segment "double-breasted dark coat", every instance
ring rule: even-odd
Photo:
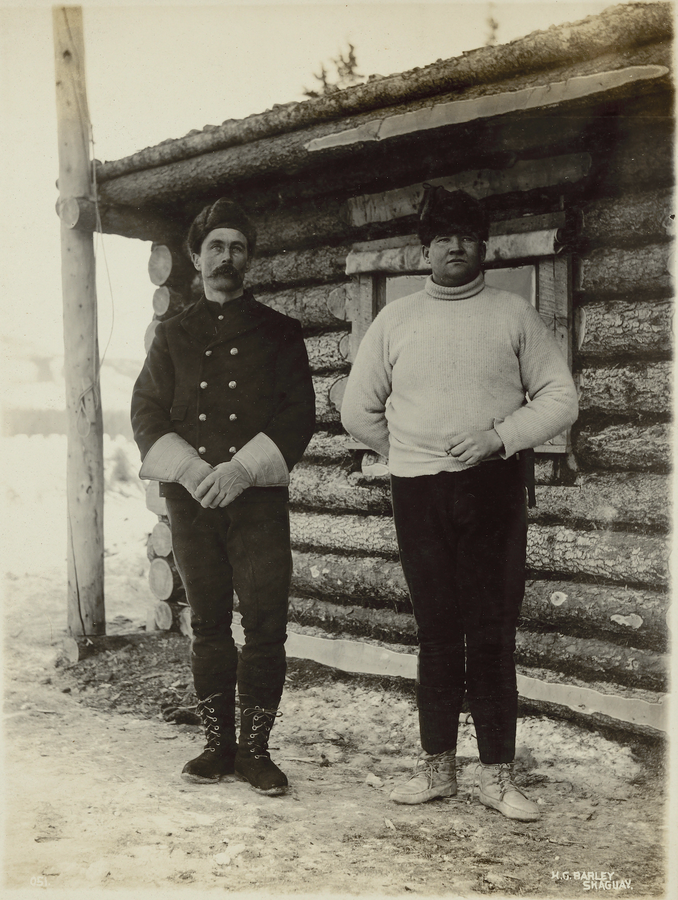
[[[313,433],[315,421],[315,397],[300,323],[256,301],[248,290],[240,298],[226,302],[217,316],[213,315],[204,296],[186,311],[158,325],[152,344],[133,391],[132,420],[134,436],[143,459],[150,448],[161,436],[175,431],[214,466],[228,460],[259,432],[264,432],[279,448],[289,469],[300,459]],[[287,488],[247,488],[242,500],[287,499]],[[165,496],[186,497],[186,491],[181,485],[162,483],[160,492]]]

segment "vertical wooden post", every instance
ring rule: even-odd
[[[71,635],[99,635],[105,633],[103,515],[103,430],[99,386],[99,359],[93,233],[69,228],[62,220],[61,244],[66,398],[68,427],[67,497],[68,533],[68,630]],[[88,109],[84,73],[84,45],[81,7],[55,7],[53,11],[59,163],[60,205],[72,198],[92,198]]]

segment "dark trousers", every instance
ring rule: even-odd
[[[488,461],[460,472],[406,478],[391,476],[393,509],[402,565],[412,602],[419,640],[417,691],[422,748],[432,755],[456,747],[459,716],[465,692],[475,726],[481,762],[489,763],[511,762],[514,758],[517,711],[517,696],[514,658],[516,626],[524,592],[527,525],[524,483],[519,461],[514,457],[507,461]]]
[[[232,694],[236,681],[239,693],[266,708],[277,708],[282,693],[286,670],[285,644],[289,593],[292,568],[288,506],[286,501],[248,502],[239,498],[225,508],[205,509],[187,494],[185,499],[167,498],[174,556],[191,608],[192,639],[191,662],[196,692],[201,699],[216,691]],[[238,598],[245,641],[239,661],[231,630],[234,588]]]

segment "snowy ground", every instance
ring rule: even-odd
[[[261,896],[478,896],[577,897],[591,889],[636,897],[669,896],[664,873],[665,824],[662,803],[666,785],[659,752],[638,742],[613,741],[561,721],[532,717],[519,721],[519,778],[544,812],[539,824],[514,823],[480,806],[471,795],[476,754],[472,726],[461,727],[459,797],[415,807],[396,806],[387,799],[394,782],[409,774],[417,747],[416,713],[410,695],[294,665],[273,736],[274,756],[291,778],[291,793],[283,798],[261,798],[240,782],[201,786],[184,784],[178,775],[184,762],[202,747],[194,726],[167,724],[160,713],[160,685],[183,689],[190,682],[184,637],[161,640],[149,634],[146,646],[110,651],[97,666],[87,660],[70,668],[56,667],[66,623],[65,437],[16,437],[3,439],[3,473],[7,484],[2,537],[5,572],[5,687],[6,802],[5,887],[19,898],[46,890],[70,898],[75,890],[92,897],[108,889],[134,896],[179,890],[184,897],[223,889]],[[109,633],[137,632],[143,627],[147,600],[145,540],[157,518],[145,509],[133,444],[106,439],[106,603]],[[121,705],[131,672],[136,683],[148,684],[149,706]]]

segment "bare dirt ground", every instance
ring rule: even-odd
[[[184,784],[179,775],[183,763],[203,747],[198,726],[165,722],[162,709],[190,699],[185,637],[150,637],[66,667],[41,670],[40,664],[10,654],[5,719],[8,824],[5,873],[7,889],[44,885],[56,889],[168,889],[179,886],[265,894],[408,895],[464,897],[487,894],[569,898],[584,893],[596,875],[616,893],[637,897],[664,895],[662,771],[658,752],[640,744],[624,746],[565,723],[536,718],[521,720],[519,780],[542,806],[543,818],[538,824],[516,823],[480,806],[472,796],[475,757],[472,726],[463,727],[460,748],[460,796],[415,807],[398,806],[387,799],[395,780],[409,775],[416,746],[416,719],[411,699],[391,689],[339,679],[330,672],[292,662],[281,720],[272,734],[273,754],[290,777],[291,791],[285,798],[262,798],[243,783],[231,780],[207,786]]]
[[[47,890],[60,897],[164,896],[176,890],[185,898],[216,891],[266,897],[478,896],[577,897],[595,889],[629,897],[671,897],[666,879],[664,800],[667,785],[662,747],[585,730],[570,723],[539,717],[520,718],[518,780],[543,809],[540,823],[515,823],[480,805],[471,795],[477,752],[471,724],[462,725],[459,748],[459,797],[414,807],[398,806],[387,799],[394,783],[410,774],[417,750],[417,723],[411,685],[354,678],[291,660],[281,716],[271,736],[272,754],[291,779],[288,796],[262,798],[241,781],[192,786],[179,778],[184,762],[202,750],[203,737],[189,715],[172,712],[193,703],[185,637],[140,634],[145,615],[147,561],[143,541],[153,525],[135,481],[128,479],[115,446],[107,458],[106,533],[106,602],[109,634],[133,632],[138,635],[70,665],[59,649],[65,635],[63,442],[11,439],[16,471],[43,472],[44,479],[16,479],[5,509],[5,627],[4,790],[5,798],[4,889],[8,897],[34,897]]]

